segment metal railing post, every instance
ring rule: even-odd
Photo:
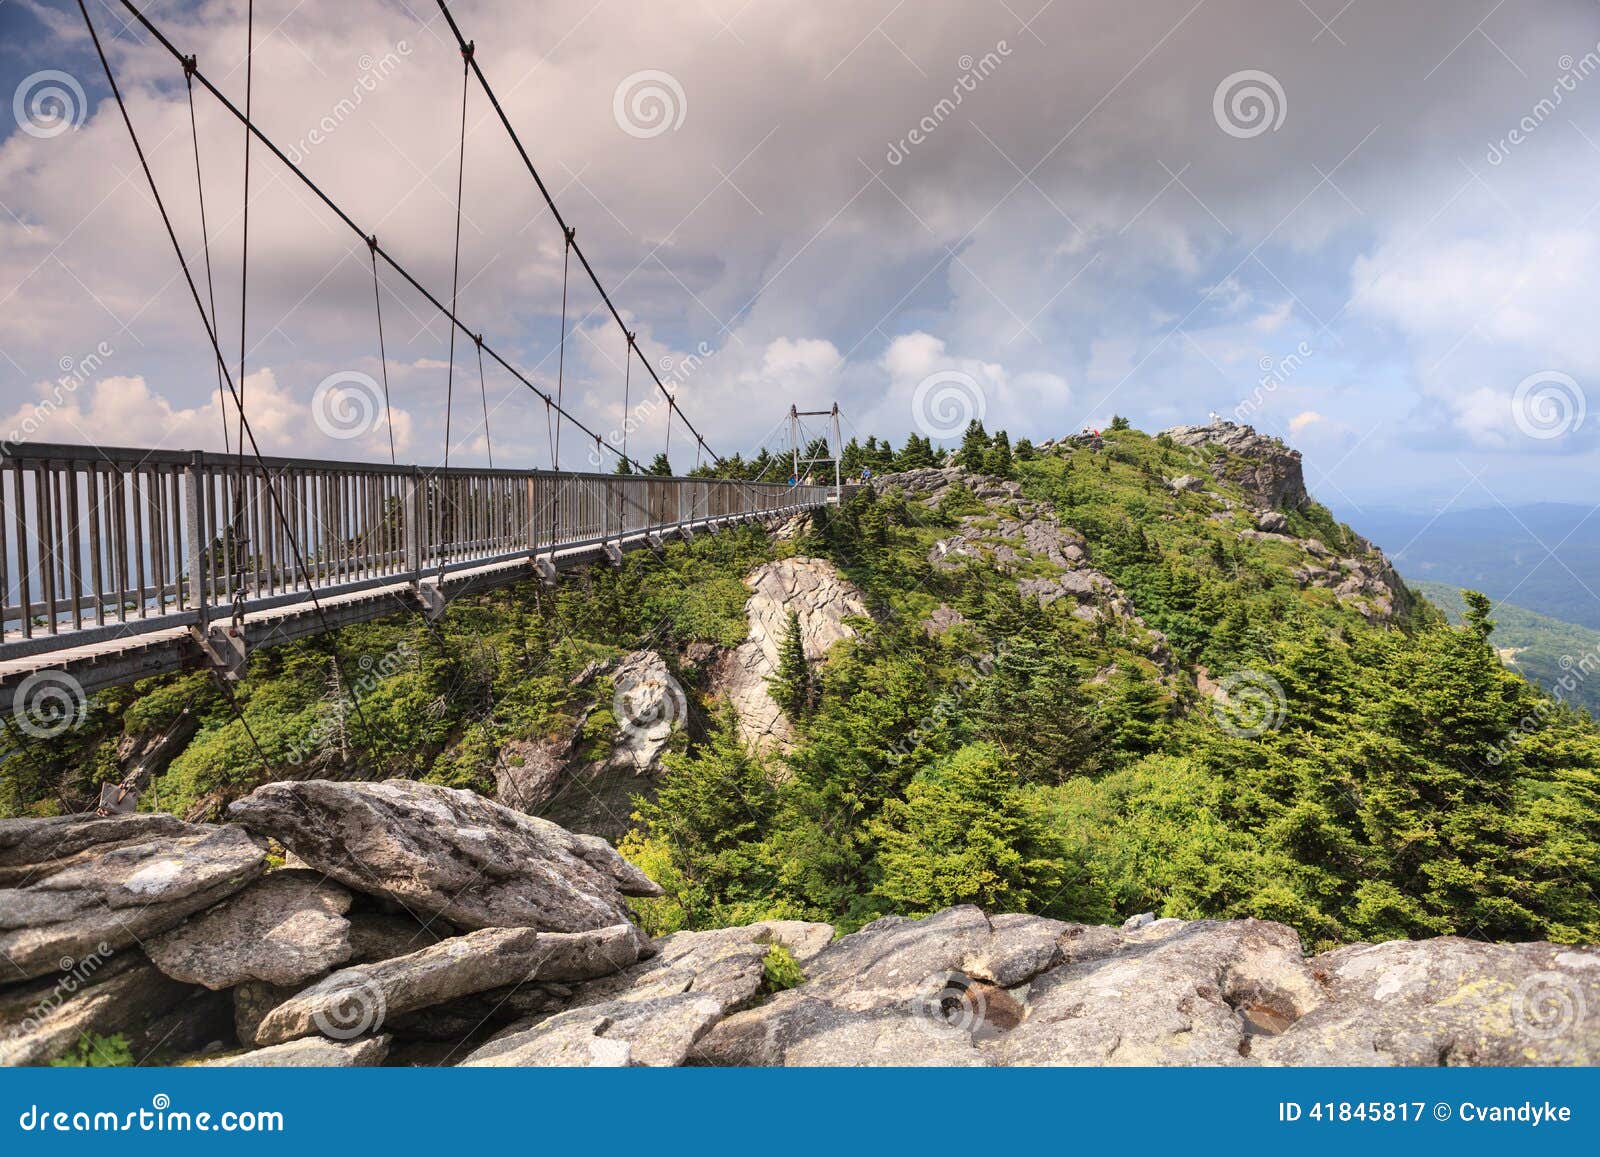
[[[421,578],[424,554],[423,528],[425,516],[425,490],[420,481],[420,467],[412,466],[406,504],[405,545],[407,569],[411,572],[412,581],[419,582]]]
[[[183,509],[186,526],[186,553],[188,572],[188,586],[190,605],[196,617],[196,625],[204,633],[209,617],[209,605],[205,585],[201,490],[201,480],[203,476],[203,453],[196,450],[183,473]]]

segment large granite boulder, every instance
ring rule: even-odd
[[[351,951],[347,913],[352,899],[347,891],[306,870],[286,870],[270,874],[224,902],[145,942],[145,950],[155,964],[172,978],[214,989],[230,988],[248,979],[279,986],[297,984],[349,959]]]
[[[538,981],[574,981],[612,974],[636,961],[647,943],[630,923],[589,932],[566,934],[541,933],[529,928],[485,929],[443,941],[406,955],[337,971],[269,1011],[254,1032],[255,1041],[270,1044],[317,1033],[339,1040],[377,1033],[390,1019],[476,993]]]
[[[1600,1065],[1600,949],[1546,944],[1497,944],[1447,937],[1419,942],[1398,941],[1341,948],[1314,958],[1309,964],[1323,986],[1324,1000],[1281,1035],[1260,1041],[1251,1055],[1270,1065]]]
[[[804,967],[832,937],[831,926],[790,921],[770,921],[747,926],[700,932],[681,932],[654,942],[655,956],[624,971],[579,986],[563,1011],[508,1029],[461,1061],[468,1066],[636,1065],[663,1066],[683,1064],[697,1041],[729,1012],[753,1003],[762,991],[765,958],[775,944],[782,944]]]
[[[227,898],[253,881],[265,869],[265,847],[238,826],[189,825],[167,816],[128,815],[105,818],[82,816],[0,821],[0,969],[0,980],[25,980],[67,967],[61,961],[126,947],[169,929],[188,916]]]
[[[312,780],[267,784],[231,806],[229,815],[251,830],[278,840],[314,869],[352,889],[392,899],[416,914],[438,915],[460,929],[527,927],[566,932],[597,929],[629,921],[624,896],[658,896],[660,889],[600,838],[575,834],[548,821],[522,814],[469,792],[397,779],[371,784]]]
[[[202,1062],[200,1067],[284,1067],[303,1068],[326,1067],[367,1067],[381,1065],[389,1052],[390,1038],[385,1035],[344,1042],[337,1042],[318,1037],[301,1038],[276,1045]]]
[[[43,1065],[68,1054],[86,1037],[122,1037],[138,1063],[161,1064],[229,1037],[229,1009],[226,995],[174,981],[155,968],[136,947],[112,954],[90,956],[57,975],[0,990],[0,1066]]]

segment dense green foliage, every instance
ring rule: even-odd
[[[1569,703],[1586,709],[1592,717],[1600,718],[1600,632],[1542,614],[1514,604],[1502,603],[1496,605],[1494,641],[1504,662],[1541,687]],[[1454,622],[1462,622],[1465,608],[1461,589],[1444,583],[1411,583]]]
[[[495,769],[524,743],[578,728],[580,744],[598,750],[614,733],[609,694],[576,678],[592,661],[645,645],[662,652],[691,691],[692,737],[669,756],[655,798],[643,798],[624,851],[667,890],[638,907],[653,932],[777,917],[828,919],[848,928],[888,913],[919,914],[960,902],[1101,922],[1148,910],[1179,917],[1251,915],[1287,921],[1314,943],[1451,933],[1498,939],[1600,940],[1600,729],[1502,666],[1488,614],[1472,607],[1460,626],[1402,590],[1390,618],[1360,614],[1329,589],[1295,580],[1305,538],[1347,555],[1363,544],[1315,503],[1288,513],[1289,537],[1254,535],[1250,503],[1231,481],[1178,491],[1164,481],[1186,472],[1211,478],[1216,456],[1114,424],[1102,444],[1042,449],[973,427],[958,455],[1021,484],[1020,499],[956,484],[935,504],[866,489],[789,541],[743,531],[676,545],[543,587],[533,584],[457,603],[436,627],[401,617],[257,655],[238,693],[244,723],[201,674],[158,680],[109,694],[71,735],[0,762],[4,804],[15,814],[81,806],[101,780],[119,775],[118,745],[160,733],[188,710],[199,729],[142,805],[203,814],[270,775],[407,776],[492,791]],[[773,689],[796,730],[792,750],[757,753],[740,742],[734,719],[708,696],[704,643],[733,647],[745,636],[743,575],[782,552],[832,559],[873,610],[823,661],[806,662],[792,622]],[[1119,594],[1041,603],[1016,584],[1061,573],[1001,530],[1004,520],[1047,501]],[[940,455],[916,438],[901,450],[872,438],[845,448],[847,475],[935,465]],[[1015,560],[935,564],[934,544],[957,531],[1011,549]],[[1207,691],[1211,681],[1245,680],[1266,710],[1255,725],[1240,725],[1236,701]],[[743,476],[785,464],[761,459],[727,466]]]
[[[71,1050],[59,1058],[50,1062],[51,1067],[133,1067],[136,1063],[131,1047],[121,1034],[105,1035],[83,1032]]]

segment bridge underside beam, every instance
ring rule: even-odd
[[[662,536],[692,540],[695,530],[792,517],[810,506],[774,512],[738,514],[575,544],[425,578],[426,592],[410,580],[318,595],[320,608],[308,600],[251,611],[238,626],[213,622],[211,632],[226,632],[235,645],[242,639],[244,654],[377,618],[416,611],[438,613],[453,599],[595,563],[619,562],[621,552],[660,546]],[[196,626],[179,624],[0,661],[0,714],[13,712],[18,691],[30,678],[47,671],[64,673],[89,697],[111,687],[174,671],[218,665],[216,641],[202,642]]]

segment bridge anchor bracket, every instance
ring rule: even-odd
[[[535,556],[532,560],[532,566],[540,580],[547,585],[555,585],[558,578],[557,570],[552,559],[547,556]]]
[[[196,640],[208,663],[221,677],[230,682],[237,682],[244,677],[248,654],[248,647],[244,632],[235,625],[223,626],[214,626],[204,630],[196,628],[194,632]]]
[[[620,568],[623,562],[623,553],[620,546],[615,542],[605,542],[602,547],[610,566]]]
[[[682,541],[691,542],[695,539],[695,531],[690,525],[684,524],[679,529],[679,536]]]
[[[437,621],[445,612],[448,601],[442,588],[438,584],[418,582],[415,587],[416,596],[428,621]]]

